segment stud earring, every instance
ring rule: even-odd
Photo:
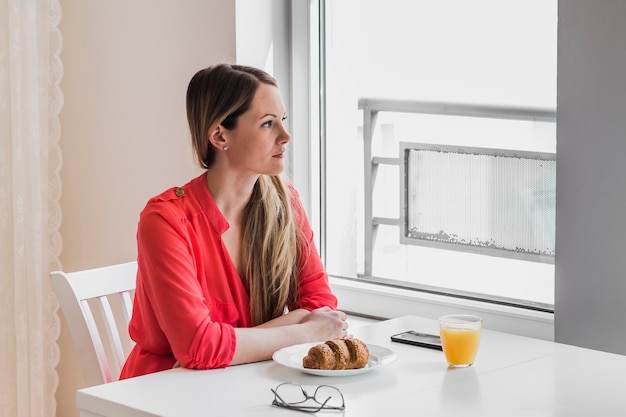
[[[224,146],[223,148],[223,152],[224,150],[225,152],[230,148],[228,146]]]

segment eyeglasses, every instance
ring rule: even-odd
[[[291,382],[279,384],[276,388],[271,389],[275,396],[272,405],[277,407],[281,407],[304,412],[315,413],[322,410],[341,411],[345,409],[345,405],[344,398],[341,392],[335,387],[327,385],[321,385],[316,388],[313,395],[309,395],[300,384]]]

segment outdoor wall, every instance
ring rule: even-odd
[[[134,260],[136,256],[135,232],[139,215],[148,198],[170,187],[183,184],[201,172],[193,160],[185,117],[185,91],[191,76],[198,70],[216,62],[235,62],[235,0],[187,0],[179,2],[167,0],[109,1],[61,0],[63,45],[62,57],[64,68],[62,87],[65,101],[61,115],[63,164],[61,175],[63,223],[61,229],[63,244],[61,259],[64,270],[71,271]],[[83,384],[71,341],[61,313],[63,328],[60,340],[61,362],[58,367],[60,381],[57,396],[57,415],[63,417],[79,416],[75,404],[75,390]]]
[[[555,341],[617,353],[626,354],[626,333],[623,328],[626,317],[626,205],[626,86],[626,2],[619,0],[560,0],[558,6],[559,22],[558,61],[556,234]]]

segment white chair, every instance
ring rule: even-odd
[[[58,271],[51,272],[52,285],[64,314],[75,348],[86,386],[90,386],[117,381],[122,366],[133,344],[128,335],[127,327],[132,313],[132,298],[136,284],[137,263],[132,262],[69,273]],[[106,348],[103,339],[108,339],[110,348]],[[106,327],[106,333],[98,330]],[[114,314],[112,305],[119,314]],[[98,304],[99,310],[91,305]],[[119,309],[124,314],[120,318]]]

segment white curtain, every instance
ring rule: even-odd
[[[58,257],[62,246],[59,231],[61,216],[59,201],[61,188],[59,173],[62,162],[59,144],[60,131],[59,116],[63,99],[59,84],[62,76],[62,65],[59,56],[62,44],[59,27],[61,8],[58,0],[0,0],[0,416],[5,417],[31,417],[54,416],[56,412],[55,392],[58,384],[58,376],[55,368],[59,359],[59,349],[56,341],[60,331],[57,302],[51,290],[49,271],[60,268]]]

